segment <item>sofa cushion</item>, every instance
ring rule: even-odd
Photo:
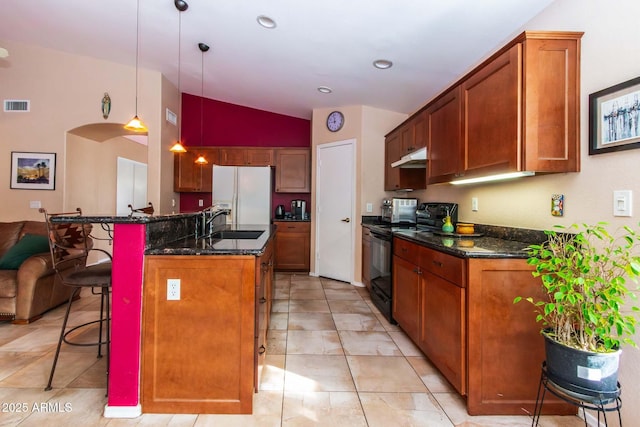
[[[0,258],[0,269],[7,269],[18,270],[23,261],[33,255],[49,251],[49,242],[47,237],[45,236],[33,234],[27,234],[19,241]]]
[[[24,221],[24,225],[21,231],[20,237],[27,234],[36,234],[46,236],[48,236],[48,232],[46,224],[44,221],[34,221],[28,220]]]
[[[4,256],[7,251],[17,243],[19,236],[24,225],[24,221],[17,221],[15,222],[0,222],[0,257]]]

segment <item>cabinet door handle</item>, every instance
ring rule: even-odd
[[[350,222],[350,218],[344,218],[340,221],[348,223]]]
[[[418,268],[416,268],[412,271],[415,273],[419,275],[423,274],[422,273],[422,271]]]
[[[266,303],[266,301],[267,301],[265,297],[261,297],[259,301],[261,304]]]
[[[436,265],[438,267],[443,267],[443,263],[438,261],[435,261],[434,259],[433,264]]]
[[[266,351],[266,349],[264,345],[261,345],[258,351],[258,354],[261,355],[265,353]]]

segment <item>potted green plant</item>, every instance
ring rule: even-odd
[[[614,391],[617,387],[617,374],[621,344],[637,346],[631,338],[635,332],[637,306],[632,306],[630,314],[623,310],[628,298],[636,299],[635,290],[627,287],[627,280],[637,282],[640,271],[640,235],[630,227],[625,226],[612,233],[607,230],[605,221],[594,225],[574,224],[568,227],[556,226],[554,230],[545,231],[548,240],[541,245],[529,245],[530,255],[527,262],[535,268],[533,275],[541,279],[544,297],[540,299],[516,297],[514,304],[524,299],[536,306],[537,320],[543,324],[542,334],[545,338],[546,368],[550,378],[564,387],[579,393]]]

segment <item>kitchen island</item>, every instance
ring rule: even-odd
[[[270,257],[275,228],[271,225],[239,226],[216,225],[214,231],[244,229],[259,230],[263,232],[258,239],[215,239],[202,235],[201,213],[148,216],[127,216],[89,215],[81,217],[56,217],[55,222],[83,222],[113,226],[113,246],[111,356],[109,367],[108,401],[104,413],[104,417],[123,418],[133,418],[147,411],[141,403],[142,385],[146,379],[140,375],[144,349],[142,343],[143,334],[146,327],[143,323],[145,309],[143,301],[143,284],[148,276],[145,263],[153,257],[178,257],[183,260],[192,259],[206,266],[215,257],[236,257],[245,267],[241,268],[246,279],[253,272],[254,286],[257,279],[267,279],[270,268],[268,259],[264,270],[260,263],[256,272],[256,261],[266,255]],[[211,339],[209,329],[194,315],[190,328],[185,329],[184,323],[173,329],[184,336],[187,330],[198,332],[198,337],[204,340]],[[245,312],[244,322],[249,315],[252,320],[256,320],[255,288],[248,292],[242,287],[243,302],[251,305]],[[192,300],[186,282],[181,285],[185,299],[170,301],[183,309],[185,303]],[[211,303],[210,316],[221,311],[213,298],[207,300],[203,294],[199,300]],[[202,274],[204,270],[200,269],[197,277],[213,276],[219,266]],[[178,366],[188,368],[189,358],[188,353]],[[249,376],[254,379],[251,384],[255,383],[255,372],[250,368]],[[156,342],[161,344],[162,337],[155,336]],[[248,259],[254,260],[252,266],[248,267]],[[162,290],[167,291],[168,286],[166,280]],[[218,346],[217,351],[224,352],[225,348]],[[262,318],[266,309],[260,308]],[[228,325],[229,330],[233,329],[234,325]],[[251,329],[252,339],[255,331]]]
[[[534,307],[525,303],[514,305],[513,300],[517,296],[540,298],[541,288],[539,280],[531,275],[533,269],[526,262],[528,244],[544,242],[545,236],[542,231],[476,225],[477,235],[471,236],[447,234],[416,230],[394,230],[392,248],[393,318],[459,393],[466,398],[467,410],[470,415],[520,415],[533,413],[537,395],[541,366],[544,359],[544,342],[539,332],[542,325],[535,322]],[[574,414],[576,409],[559,400],[545,400],[544,414]],[[364,227],[374,229],[377,225],[363,223]]]

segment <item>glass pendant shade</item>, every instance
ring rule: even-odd
[[[125,129],[137,132],[147,132],[148,130],[147,128],[139,118],[137,114],[125,125]]]
[[[204,156],[200,155],[195,161],[196,164],[205,165],[203,164],[208,164],[208,162]]]
[[[182,153],[187,152],[186,148],[179,142],[176,142],[170,149],[171,152],[178,153]]]

